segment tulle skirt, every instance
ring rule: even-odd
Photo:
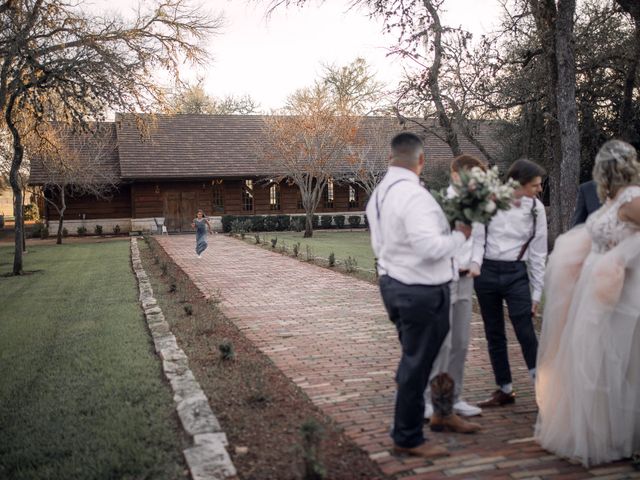
[[[626,241],[604,254],[592,252],[590,238],[584,229],[576,229],[559,238],[547,268],[545,290],[545,306],[537,365],[536,392],[539,414],[535,429],[535,437],[544,448],[559,455],[579,460],[586,466],[608,462],[627,457],[640,448],[640,263],[638,254],[640,237]]]

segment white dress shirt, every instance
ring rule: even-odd
[[[519,202],[515,203],[510,210],[500,211],[493,217],[487,228],[484,258],[492,260],[505,261],[516,261],[523,246],[528,240],[533,232],[533,224],[532,207],[534,202],[537,215],[535,236],[529,245],[522,259],[527,262],[529,277],[532,288],[532,299],[535,303],[540,301],[544,282],[544,275],[547,253],[547,221],[544,206],[539,200],[526,197],[522,197]],[[474,253],[473,262],[478,260]]]
[[[385,274],[403,283],[413,285],[439,285],[453,280],[453,256],[465,241],[465,237],[460,231],[451,233],[448,222],[440,206],[427,190],[421,186],[417,175],[410,170],[400,167],[391,166],[383,179],[373,192],[366,208],[367,217],[370,227],[372,246],[377,259],[379,272]]]

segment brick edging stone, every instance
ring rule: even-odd
[[[228,441],[209,405],[208,399],[188,366],[188,358],[179,346],[156,300],[148,277],[142,265],[136,238],[131,238],[131,257],[133,269],[137,277],[140,291],[139,300],[144,311],[146,320],[154,342],[156,351],[161,358],[164,375],[170,383],[173,391],[178,415],[185,431],[193,441],[193,445],[183,451],[188,466],[193,480],[218,480],[236,477],[237,472],[226,449]]]

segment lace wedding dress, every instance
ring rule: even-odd
[[[621,191],[615,200],[610,201],[588,219],[586,226],[577,227],[558,238],[547,267],[545,283],[545,307],[537,361],[536,392],[539,413],[534,436],[544,448],[561,456],[577,459],[587,466],[629,457],[640,448],[640,231],[632,224],[621,221],[618,216],[620,206],[640,196],[640,186],[631,186]]]

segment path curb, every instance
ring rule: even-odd
[[[136,238],[131,238],[131,258],[133,268],[138,280],[140,294],[139,301],[145,313],[145,317],[154,342],[156,351],[162,360],[163,371],[173,390],[176,409],[184,430],[192,439],[194,444],[183,452],[193,480],[218,480],[236,477],[237,472],[226,449],[228,441],[209,405],[208,399],[188,366],[188,358],[179,346],[154,296],[150,282],[142,264]]]

